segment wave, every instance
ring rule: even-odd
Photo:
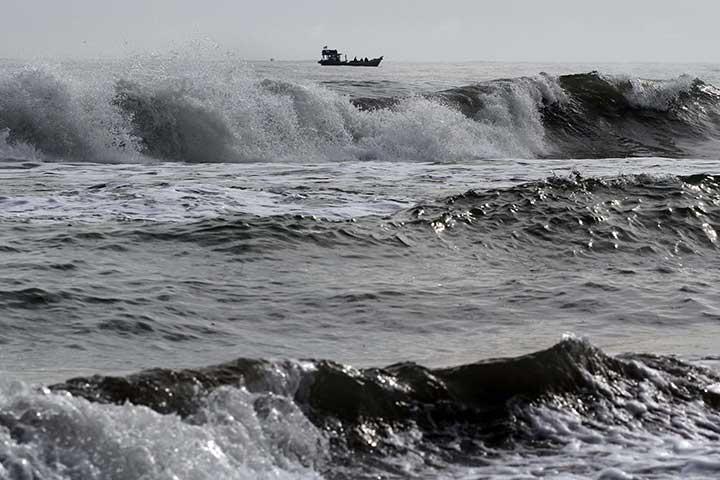
[[[649,255],[716,254],[720,224],[720,178],[707,174],[657,177],[648,175],[632,175],[616,177],[585,177],[576,173],[568,177],[555,177],[501,189],[475,190],[411,208],[396,215],[393,220],[398,233],[403,232],[405,238],[413,238],[412,232],[431,232],[449,242],[479,244],[487,248],[513,251],[528,248],[537,253],[537,247],[544,247],[558,255],[579,255],[605,252]]]
[[[263,217],[248,215],[206,220],[185,225],[161,225],[125,230],[122,237],[115,235],[107,239],[130,244],[161,241],[193,243],[251,261],[278,248],[301,249],[314,245],[321,248],[366,249],[376,248],[406,250],[431,250],[421,255],[436,256],[449,246],[462,252],[480,247],[515,255],[523,250],[533,254],[568,255],[622,254],[648,256],[716,255],[720,225],[720,178],[714,175],[667,176],[631,175],[616,177],[585,177],[576,173],[567,177],[554,177],[504,188],[470,191],[414,206],[384,217],[374,215],[344,220],[298,215],[275,215]]]
[[[140,140],[142,151],[153,157],[163,159],[182,159],[186,161],[199,162],[209,158],[218,161],[230,161],[233,157],[231,146],[233,137],[232,133],[221,117],[186,95],[181,91],[165,90],[153,92],[136,83],[121,80],[116,83],[112,104],[120,109],[132,122],[131,135]]]
[[[576,173],[566,177],[552,177],[509,187],[470,191],[405,208],[389,216],[370,215],[349,219],[333,219],[304,215],[231,215],[190,223],[162,223],[137,226],[128,225],[110,235],[101,235],[91,238],[97,248],[128,248],[149,242],[189,243],[232,256],[237,260],[250,262],[278,249],[302,250],[310,246],[359,252],[380,248],[401,255],[414,254],[431,258],[445,254],[448,249],[461,254],[482,249],[512,256],[525,252],[532,255],[567,256],[608,255],[678,257],[690,255],[713,255],[717,253],[720,224],[720,177],[708,174],[673,176],[630,175],[615,177],[585,177]],[[84,241],[82,230],[78,234],[64,230],[54,241]]]
[[[693,77],[683,76],[673,80],[655,81],[619,76],[608,76],[593,72],[585,74],[566,75],[553,78],[541,75],[548,87],[539,89],[534,104],[538,113],[528,113],[526,108],[516,108],[509,117],[515,121],[539,117],[540,121],[509,126],[515,130],[528,131],[541,125],[543,138],[547,146],[544,156],[560,158],[598,158],[659,156],[674,158],[692,155],[694,144],[711,142],[718,139],[720,122],[720,90]],[[468,117],[478,121],[486,121],[487,111],[493,111],[498,98],[518,98],[509,93],[528,83],[541,87],[537,79],[522,79],[501,80],[444,91],[431,95],[451,105]],[[370,100],[363,108],[377,108],[377,100]]]
[[[27,458],[26,471],[46,473],[54,468],[94,470],[98,475],[85,478],[129,478],[118,474],[120,456],[111,461],[106,456],[123,448],[122,438],[135,438],[153,455],[166,459],[168,472],[187,472],[188,465],[163,450],[169,447],[147,428],[174,428],[174,448],[186,453],[193,446],[209,445],[190,455],[201,466],[210,452],[223,470],[258,454],[257,461],[244,466],[269,472],[274,468],[306,475],[313,472],[333,478],[370,475],[411,476],[413,470],[461,464],[478,468],[487,475],[513,475],[504,459],[513,453],[542,460],[561,454],[565,446],[574,444],[572,466],[552,467],[576,475],[593,475],[614,462],[613,452],[651,450],[648,439],[675,441],[692,438],[695,453],[712,450],[720,432],[718,425],[720,401],[719,377],[711,371],[673,358],[639,354],[612,357],[583,340],[568,336],[554,347],[521,357],[487,360],[451,368],[428,368],[410,362],[380,368],[359,369],[329,361],[280,361],[241,359],[212,367],[180,370],[154,369],[122,377],[97,376],[71,379],[34,395],[25,390],[3,395],[4,408],[0,420],[6,439],[3,464]],[[718,473],[709,461],[699,466],[679,448],[673,455],[658,447],[651,462],[657,477],[703,468]],[[140,476],[154,470],[141,449],[132,472]],[[399,457],[417,464],[398,466]],[[46,452],[33,457],[27,452]]]
[[[536,144],[531,150],[536,156],[558,158],[615,158],[657,156],[675,158],[696,155],[716,155],[717,151],[694,149],[700,145],[715,144],[720,135],[720,90],[696,78],[685,75],[672,80],[655,81],[623,76],[611,76],[593,72],[552,77],[543,74],[534,78],[519,78],[486,82],[430,94],[426,97],[450,106],[469,118],[481,123],[503,124],[507,130],[517,132],[526,137],[523,144],[530,145],[533,139],[542,139],[542,144]],[[401,98],[361,98],[352,100],[361,110],[395,109]],[[504,113],[499,117],[495,116],[499,110]]]
[[[35,160],[44,158],[74,161],[127,161],[132,159],[133,145],[137,140],[129,135],[127,121],[111,108],[107,108],[107,99],[91,90],[75,91],[72,85],[43,70],[29,69],[0,79],[0,157],[6,158]]]
[[[147,222],[145,212],[126,202],[130,197],[143,204],[145,197],[123,187],[116,193],[111,185],[99,184],[88,188],[92,202],[71,202],[59,209],[56,204],[26,203],[24,198],[6,198],[7,218],[20,233],[34,232],[36,227],[25,223],[29,215],[36,219],[38,208],[48,208],[42,216],[46,225],[58,225],[43,232],[43,242],[67,244],[108,251],[139,252],[149,245],[182,250],[191,246],[222,255],[237,262],[257,262],[276,252],[307,254],[307,248],[319,251],[339,250],[373,259],[380,251],[397,259],[409,256],[428,259],[453,258],[466,262],[467,256],[485,253],[507,259],[523,255],[552,259],[613,257],[625,261],[714,257],[720,246],[720,177],[711,174],[663,175],[584,176],[577,172],[568,176],[556,176],[506,187],[475,189],[459,194],[423,201],[414,205],[408,201],[378,208],[354,209],[338,214],[295,205],[266,208],[270,202],[262,191],[248,190],[237,203],[216,196],[215,190],[193,192],[193,202],[211,202],[199,216],[176,222],[173,209],[158,222]],[[31,292],[10,289],[0,303],[19,305],[26,301],[30,307],[47,295],[47,302],[65,298],[63,291]],[[184,210],[183,202],[175,200],[188,192],[184,191],[173,195],[157,195],[161,204]],[[78,217],[78,211],[87,212],[84,217],[108,219],[110,230],[98,229],[94,221],[86,222]],[[265,204],[253,213],[244,213],[254,195]],[[15,245],[4,247],[9,252],[26,251]],[[70,265],[45,265],[50,269],[74,267]],[[108,197],[97,194],[108,189]]]
[[[128,162],[149,159],[194,162],[380,160],[392,161],[454,162],[498,158],[589,158],[655,156],[674,157],[715,157],[720,117],[718,89],[689,76],[667,81],[653,81],[591,73],[553,77],[547,75],[490,81],[434,93],[388,98],[350,98],[318,85],[254,78],[244,73],[231,78],[219,74],[187,78],[148,75],[82,82],[40,69],[29,69],[0,77],[0,156],[6,158],[44,157],[50,159]]]
[[[560,84],[571,100],[564,105],[548,105],[543,110],[543,117],[548,133],[548,139],[566,156],[582,158],[657,156],[676,158],[694,154],[693,146],[717,141],[720,134],[720,90],[688,75],[671,81],[658,82],[629,78],[610,78],[595,74],[560,76]]]

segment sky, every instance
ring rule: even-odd
[[[396,61],[485,61],[591,62],[720,62],[720,0],[361,0],[119,0],[0,0],[0,58],[77,58],[116,57],[147,53],[168,53],[200,42],[249,60],[316,60],[324,44],[340,50],[349,56],[372,57],[381,55]]]

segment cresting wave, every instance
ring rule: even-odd
[[[696,78],[684,76],[668,81],[652,81],[635,78],[606,76],[595,72],[585,74],[566,75],[551,79],[541,74],[552,90],[541,89],[536,104],[538,122],[532,122],[533,116],[517,108],[511,109],[513,119],[528,122],[523,125],[515,125],[517,130],[526,132],[536,128],[546,147],[539,155],[560,158],[601,158],[654,156],[676,158],[697,154],[714,152],[713,147],[720,134],[720,90]],[[467,116],[478,121],[485,121],[488,110],[494,111],[497,98],[518,98],[510,94],[529,82],[538,87],[538,79],[522,79],[502,80],[440,92],[433,96],[457,108]]]
[[[431,369],[407,362],[383,368],[357,369],[328,361],[275,361],[243,359],[211,367],[186,370],[155,369],[128,376],[76,378],[40,391],[6,385],[0,392],[2,436],[1,467],[14,478],[169,478],[190,475],[194,478],[345,478],[410,477],[450,466],[471,468],[476,476],[514,477],[545,465],[557,474],[619,478],[650,474],[656,478],[695,473],[710,475],[720,473],[720,462],[710,453],[719,436],[720,378],[709,370],[666,357],[632,354],[612,357],[586,342],[570,336],[552,348],[522,357],[484,361],[452,368]],[[634,471],[622,472],[613,466],[622,452],[646,452],[646,464],[624,463]],[[529,471],[510,468],[512,455],[521,455]],[[563,451],[571,448],[574,462],[562,464]]]
[[[393,98],[348,98],[313,84],[299,84],[276,80],[258,80],[244,73],[230,79],[222,75],[179,78],[145,76],[93,81],[69,80],[41,69],[27,69],[0,77],[0,156],[7,158],[42,158],[70,161],[127,162],[151,159],[194,162],[383,160],[397,161],[454,162],[498,158],[596,158],[650,156],[679,157],[716,155],[720,121],[720,94],[716,88],[690,76],[669,81],[654,81],[609,76],[593,73],[553,77],[542,74],[535,77],[492,81],[425,95]]]

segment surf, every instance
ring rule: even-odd
[[[229,81],[219,73],[185,77],[145,72],[141,75],[107,76],[100,73],[88,80],[66,75],[60,70],[32,66],[18,71],[6,71],[0,77],[0,155],[6,158],[104,162],[168,161],[193,163],[218,162],[326,162],[366,160],[445,163],[488,161],[497,158],[589,158],[657,156],[673,158],[714,156],[720,118],[720,95],[715,87],[693,77],[681,77],[663,82],[596,73],[556,76],[544,75],[487,81],[442,91],[395,97],[351,97],[312,83],[262,78],[244,71]]]
[[[612,357],[583,339],[569,336],[548,349],[517,357],[484,360],[454,367],[428,368],[407,361],[382,368],[356,368],[326,360],[280,361],[241,358],[221,365],[191,369],[153,369],[126,376],[97,376],[73,379],[38,390],[22,386],[1,385],[0,396],[4,467],[12,472],[53,478],[61,472],[74,472],[88,478],[123,478],[164,473],[212,478],[341,478],[345,470],[390,476],[429,475],[436,469],[462,468],[482,475],[517,475],[523,472],[506,465],[508,455],[519,454],[548,466],[562,461],[565,449],[571,449],[574,467],[557,467],[557,472],[587,475],[613,471],[616,456],[622,451],[642,452],[658,476],[719,471],[713,461],[698,462],[696,455],[711,452],[718,434],[719,378],[709,370],[668,357],[632,353]],[[170,444],[157,432],[174,432]],[[664,446],[675,442],[675,451],[668,455]],[[139,442],[142,447],[128,450],[132,442]]]

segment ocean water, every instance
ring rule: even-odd
[[[403,64],[387,59],[379,69],[321,68],[313,62],[246,62],[230,55],[187,52],[98,61],[0,60],[0,479],[250,479],[717,478],[720,474],[720,314],[718,240],[720,206],[720,65],[586,64]]]

